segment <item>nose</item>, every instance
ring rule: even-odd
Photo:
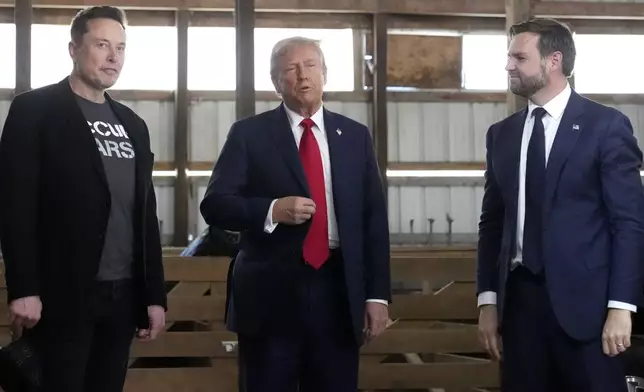
[[[514,62],[510,56],[506,64],[505,70],[509,72],[515,70],[516,67],[515,66]]]
[[[299,80],[303,80],[307,79],[307,75],[306,68],[303,64],[298,64],[296,68],[297,70],[298,81]]]

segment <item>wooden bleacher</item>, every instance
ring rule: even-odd
[[[377,339],[362,349],[359,389],[366,391],[400,391],[419,390],[437,392],[493,391],[499,386],[498,364],[488,360],[477,340],[476,334],[475,263],[473,247],[454,247],[447,248],[393,248],[392,253],[392,279],[395,283],[404,282],[404,289],[395,289],[393,303],[390,307],[390,317],[399,321]],[[169,305],[167,328],[156,341],[147,343],[134,342],[125,392],[235,392],[237,383],[236,355],[234,350],[229,351],[222,342],[235,342],[235,335],[224,330],[223,323],[225,284],[229,259],[218,257],[178,257],[176,250],[168,250],[164,256],[165,272],[169,287],[168,299]],[[0,345],[9,341],[6,317],[0,317]],[[6,314],[6,293],[0,288],[0,313]]]

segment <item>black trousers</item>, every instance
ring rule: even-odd
[[[254,336],[239,334],[238,338],[239,344],[240,392],[356,392],[358,387],[359,347],[353,331],[345,285],[343,262],[340,251],[334,251],[325,265],[317,271],[306,264],[302,264],[291,306],[276,313],[267,327],[261,334]]]
[[[74,315],[81,321],[67,322],[53,322],[44,317],[33,331],[34,341],[41,360],[43,372],[43,385],[42,392],[122,392],[124,384],[129,356],[130,347],[136,331],[134,312],[134,289],[130,280],[108,282],[97,282],[90,299],[90,306],[86,314]]]

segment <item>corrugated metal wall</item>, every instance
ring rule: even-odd
[[[483,161],[485,153],[484,138],[489,125],[505,117],[505,103],[426,103],[390,102],[388,106],[389,128],[389,161],[405,162]],[[446,233],[450,231],[448,216],[452,219],[451,232],[455,234],[471,234],[476,232],[482,195],[481,185],[461,184],[430,186],[389,186],[389,206],[390,228],[392,233],[415,234],[421,238],[430,231],[429,219],[434,219],[433,233]],[[235,117],[235,103],[231,101],[198,101],[193,103],[190,109],[189,160],[194,161],[214,161],[222,146]],[[145,119],[149,127],[152,146],[157,161],[168,162],[174,160],[174,110],[172,102],[137,101],[125,103]],[[166,238],[171,238],[173,227],[173,192],[171,180],[159,178],[156,182],[160,218],[163,222],[163,231]],[[198,206],[207,185],[207,178],[191,178],[190,231],[195,234],[204,229],[205,225],[199,214]],[[366,124],[371,125],[371,105],[364,102],[326,102],[328,108]],[[631,119],[640,145],[644,149],[644,107],[640,105],[616,105]],[[278,105],[278,101],[259,101],[256,107],[258,112],[272,109]],[[0,101],[0,122],[4,122],[9,105],[9,101]]]

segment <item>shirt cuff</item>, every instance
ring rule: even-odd
[[[271,203],[269,207],[267,215],[265,219],[264,228],[264,232],[270,234],[274,231],[278,224],[279,223],[274,223],[272,219],[272,214],[274,205],[278,199],[274,199]]]
[[[617,301],[608,301],[608,308],[622,309],[632,311],[630,312],[636,313],[637,311],[637,306],[635,305]]]
[[[388,306],[388,301],[379,299],[367,299],[366,302],[371,302],[380,303],[384,305]]]
[[[478,302],[477,306],[480,307],[486,305],[496,305],[497,303],[497,293],[492,291],[487,291],[479,294],[478,298]]]

